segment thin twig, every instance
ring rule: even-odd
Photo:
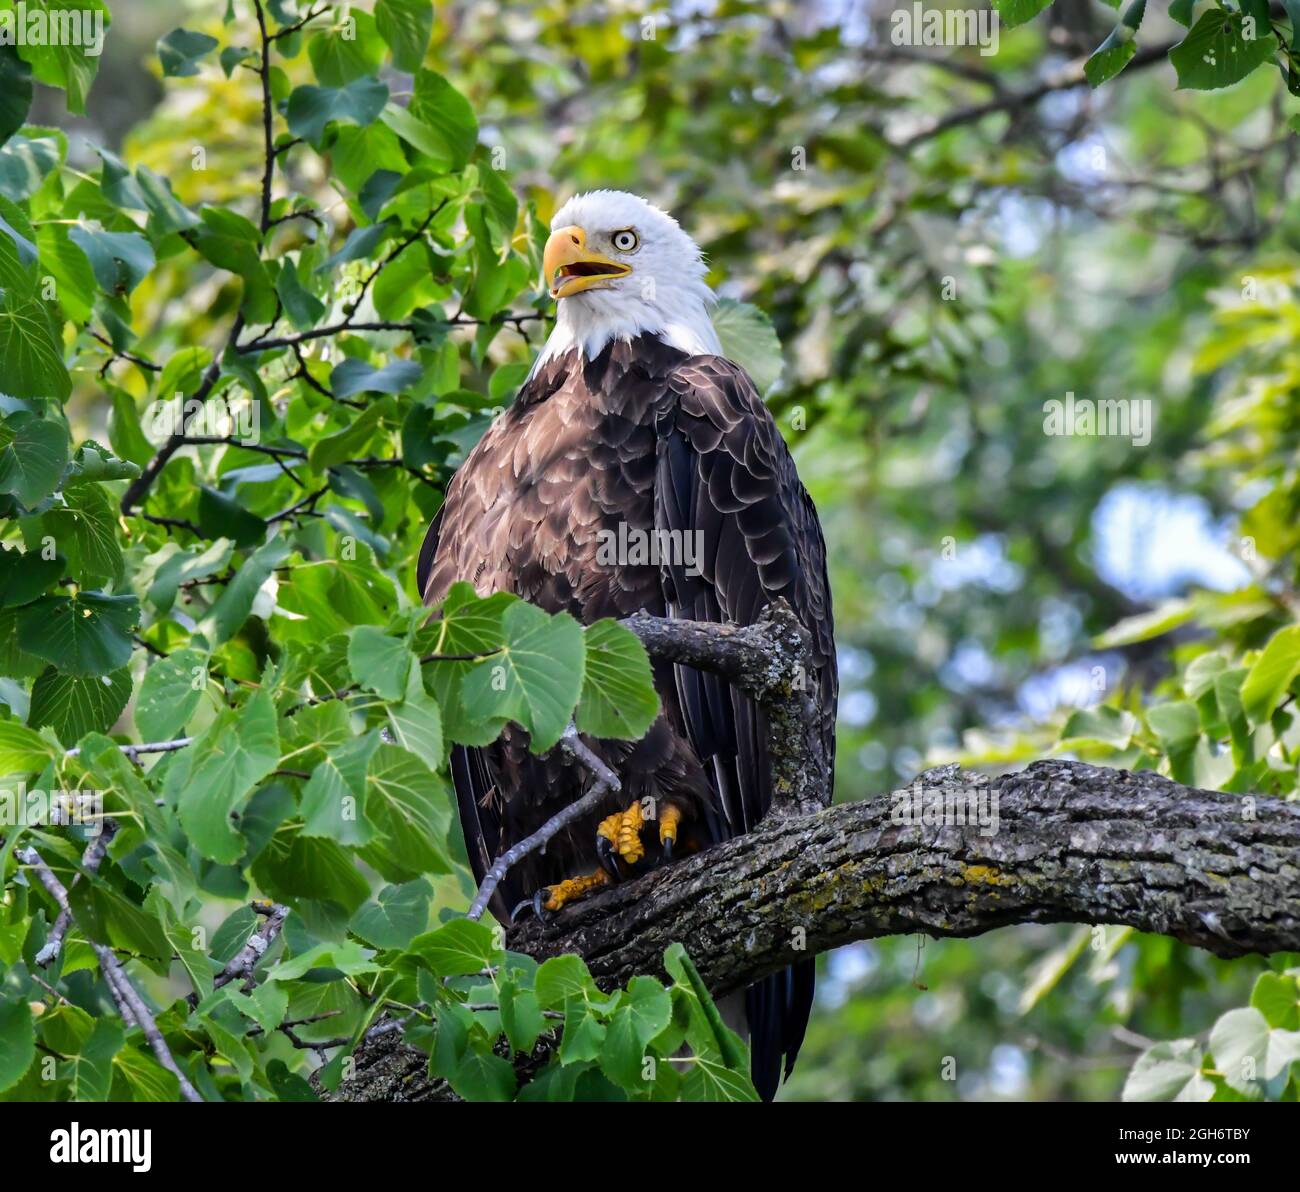
[[[535,832],[499,856],[485,875],[467,914],[470,920],[479,920],[507,871],[526,856],[541,849],[566,826],[597,808],[605,797],[621,791],[621,782],[615,774],[580,738],[575,727],[571,723],[561,738],[561,745],[596,776],[596,782],[586,794],[560,811]]]
[[[214,979],[213,984],[215,990],[235,980],[249,981],[256,966],[279,934],[289,911],[286,906],[267,902],[253,902],[252,909],[267,920],[260,930],[253,932],[243,946]],[[192,1005],[197,1003],[197,995],[192,993],[189,998]]]
[[[34,956],[35,964],[46,968],[58,955],[72,921],[70,910],[62,907],[45,944]],[[116,830],[116,825],[110,820],[104,820],[100,825],[100,832],[88,845],[82,857],[82,869],[86,875],[92,876],[96,873]],[[73,885],[82,878],[80,874],[73,878]]]
[[[160,1064],[177,1078],[181,1094],[188,1102],[203,1102],[202,1098],[175,1060],[149,1008],[132,984],[122,965],[111,948],[88,937],[89,943],[96,955],[112,997],[124,1021],[139,1027]],[[18,858],[35,871],[40,881],[63,913],[72,914],[66,889],[34,848],[28,848],[17,851]]]

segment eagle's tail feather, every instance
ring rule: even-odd
[[[773,1101],[782,1077],[790,1075],[803,1039],[812,1005],[816,962],[809,960],[801,962],[750,986],[746,991],[746,1009],[749,1027],[751,1056],[751,1076],[756,1089],[764,1101]]]

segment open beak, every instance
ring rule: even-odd
[[[587,249],[585,229],[575,225],[553,231],[545,246],[543,260],[544,277],[552,298],[558,300],[628,274],[632,271],[631,267]]]

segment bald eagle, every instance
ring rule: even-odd
[[[551,612],[568,611],[583,623],[645,611],[660,616],[749,625],[779,596],[788,601],[809,631],[827,756],[832,757],[837,678],[824,543],[818,517],[773,419],[744,369],[724,357],[708,311],[714,302],[700,251],[671,216],[632,194],[600,191],[573,198],[556,214],[544,252],[545,281],[558,305],[555,326],[513,404],[497,418],[454,476],[420,554],[418,578],[425,603],[438,604],[455,581],[468,580],[481,595],[507,590]],[[659,662],[653,670],[662,712],[640,742],[586,741],[621,778],[622,792],[588,822],[580,821],[516,867],[499,891],[498,915],[520,898],[541,916],[600,886],[753,829],[772,800],[764,716],[750,700],[714,675]],[[521,728],[512,725],[488,748],[455,748],[451,768],[469,857],[479,881],[494,859],[584,793],[593,777],[559,751],[535,757]],[[811,1010],[814,970],[809,960],[760,981],[743,994],[755,1087],[769,1100],[793,1065]]]

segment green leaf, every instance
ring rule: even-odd
[[[18,624],[19,641],[22,648],[44,659],[60,669],[75,675],[100,676],[118,670],[129,662],[132,649],[132,631],[139,621],[139,604],[134,596],[107,596],[101,593],[80,591],[73,597],[47,596],[20,610]]]
[[[350,738],[316,766],[302,792],[300,805],[304,835],[328,837],[343,845],[358,846],[369,843],[375,835],[375,828],[366,815],[366,775],[371,760],[380,742],[378,733],[371,732],[361,737]]]
[[[440,709],[436,701],[426,694],[418,667],[412,667],[408,674],[405,697],[400,703],[389,704],[385,711],[393,738],[398,745],[425,761],[433,769],[441,769],[444,752]]]
[[[198,389],[204,372],[212,362],[212,352],[204,346],[183,347],[171,355],[161,372],[155,390],[162,401],[180,395],[190,396]]]
[[[339,265],[369,256],[377,246],[393,233],[393,225],[391,221],[352,229],[341,248],[329,257],[317,267],[315,273],[329,273]]]
[[[290,94],[286,112],[290,131],[314,145],[318,144],[327,124],[333,121],[346,120],[360,126],[369,125],[381,113],[388,98],[388,87],[376,79],[363,76],[342,87],[318,87],[310,85],[299,86]]]
[[[71,240],[68,229],[60,225],[42,225],[36,232],[42,271],[54,279],[57,300],[67,318],[79,324],[88,323],[96,296],[96,280],[89,260],[84,251]]]
[[[1246,39],[1243,30],[1245,17],[1238,13],[1231,13],[1213,6],[1202,14],[1183,41],[1170,50],[1169,57],[1177,72],[1179,89],[1209,90],[1229,86],[1241,80],[1273,56],[1279,47],[1276,38],[1266,30],[1257,30],[1254,39]]]
[[[104,231],[93,221],[75,226],[69,230],[68,236],[83,252],[90,262],[95,277],[102,289],[109,295],[128,295],[155,266],[155,257],[152,247],[143,235],[133,232],[116,233]]]
[[[598,1057],[601,1069],[616,1084],[632,1092],[642,1091],[648,1086],[644,1073],[645,1048],[636,1035],[635,1022],[629,1010],[621,1007],[614,1015],[609,1024]],[[663,990],[665,998],[671,1007],[671,1000],[667,992]]]
[[[265,537],[267,522],[247,509],[231,496],[205,485],[200,485],[197,515],[197,520],[203,535],[208,538],[229,538],[237,547],[246,548],[261,542]]]
[[[225,864],[233,864],[243,853],[243,839],[231,828],[231,820],[241,811],[254,789],[279,764],[280,748],[274,706],[266,689],[255,694],[242,708],[223,711],[193,744],[177,754],[165,781],[168,798],[176,802],[180,819],[192,843],[204,857]]]
[[[290,554],[291,547],[283,538],[276,536],[265,543],[247,560],[228,584],[214,606],[197,626],[194,632],[214,647],[234,636],[251,612],[254,601],[263,584]]]
[[[79,1102],[96,1102],[108,1100],[113,1074],[113,1060],[125,1044],[125,1035],[121,1024],[113,1018],[103,1017],[96,1020],[90,1035],[72,1058],[72,1096]]]
[[[106,580],[115,580],[121,573],[123,559],[119,543],[116,508],[105,490],[97,484],[67,486],[62,494],[63,504],[54,506],[43,516],[43,530],[51,536],[68,559],[70,572],[77,583],[88,584]]]
[[[350,915],[370,897],[370,884],[358,870],[352,854],[331,840],[305,836],[299,831],[279,830],[253,863],[252,872],[257,884],[269,897],[288,902],[303,898],[336,903]]]
[[[576,714],[576,725],[580,732],[599,738],[637,740],[644,736],[660,711],[648,655],[636,635],[612,619],[603,619],[585,628],[585,668],[581,699]]]
[[[467,711],[481,719],[491,716],[514,720],[531,733],[530,747],[534,753],[544,753],[556,745],[574,711],[584,680],[584,644],[581,626],[564,612],[553,616],[521,601],[508,607],[502,617],[504,644],[501,654],[480,662],[464,679],[462,695]]]
[[[23,1076],[35,1058],[35,1034],[30,1008],[25,1000],[8,996],[0,1002],[0,1093],[12,1086]]]
[[[63,476],[62,483],[65,488],[77,485],[132,478],[141,474],[139,466],[130,461],[119,459],[111,452],[92,440],[87,440],[77,450],[70,461]]]
[[[29,13],[39,6],[47,12],[52,23],[46,27],[51,31],[59,29],[60,37],[46,36],[47,45],[26,44],[18,51],[31,64],[36,81],[64,90],[68,110],[79,115],[86,113],[85,100],[96,75],[106,36],[105,28],[111,21],[109,10],[100,0],[29,0],[26,6]]]
[[[457,1095],[468,1101],[506,1102],[513,1099],[518,1084],[512,1063],[481,1046],[471,1045],[455,1070],[448,1074],[448,1082]]]
[[[32,508],[55,490],[68,459],[69,444],[67,431],[62,423],[39,418],[25,411],[17,411],[0,423],[0,493],[13,493],[27,508]],[[8,388],[7,376],[4,385]]]
[[[32,101],[33,93],[30,65],[22,60],[11,45],[0,46],[0,146],[24,125]]]
[[[451,797],[445,782],[421,759],[401,748],[382,743],[372,759],[366,782],[365,814],[376,830],[376,838],[361,850],[361,857],[390,881],[403,882],[428,873],[448,873],[453,868],[445,845],[451,822]]]
[[[583,1063],[598,1060],[605,1050],[608,1027],[597,1017],[588,1002],[575,998],[566,1003],[564,1015],[563,1032],[559,1052],[560,1061],[564,1064]]]
[[[1200,720],[1196,705],[1186,701],[1175,701],[1151,707],[1147,713],[1148,722],[1165,752],[1171,756],[1188,752],[1193,749],[1200,735]]]
[[[433,12],[431,0],[376,0],[375,15],[378,31],[391,50],[394,63],[400,70],[413,73],[420,68],[430,40],[433,24]]]
[[[705,984],[682,944],[674,942],[665,952],[664,963],[665,971],[674,978],[675,985],[693,997],[692,1018],[697,1025],[688,1030],[687,1037],[698,1056],[713,1051],[720,1055],[725,1066],[743,1074],[747,1081],[749,1068],[747,1050],[739,1037],[726,1026]]]
[[[468,919],[454,919],[442,926],[412,940],[407,950],[422,961],[439,977],[473,975],[500,962],[500,953],[493,929],[481,922]]]
[[[136,726],[146,741],[164,741],[175,738],[189,721],[197,707],[207,686],[208,655],[201,650],[183,647],[162,659],[152,661],[144,673],[135,709]]]
[[[181,585],[187,581],[205,578],[219,573],[227,566],[233,552],[233,544],[224,538],[210,544],[194,545],[182,550],[172,541],[146,559],[140,573],[143,583],[147,585],[146,599],[162,614],[171,609]]]
[[[134,1100],[144,1102],[173,1102],[179,1099],[179,1085],[175,1076],[164,1068],[152,1057],[132,1047],[125,1047],[115,1057],[113,1061],[116,1076],[120,1075],[128,1087]]]
[[[781,343],[768,315],[754,305],[724,298],[718,302],[712,313],[712,322],[721,342],[723,356],[739,365],[748,373],[760,395],[766,393],[779,380],[784,367],[784,361]]]
[[[1253,724],[1264,723],[1269,719],[1300,670],[1300,625],[1293,625],[1278,631],[1270,640],[1250,670],[1241,688],[1241,703],[1247,717]]]
[[[1093,645],[1098,649],[1109,649],[1152,639],[1169,632],[1190,620],[1195,612],[1193,605],[1187,600],[1173,600],[1164,602],[1152,611],[1126,618],[1093,640]]]
[[[138,186],[155,228],[164,233],[179,231],[199,226],[202,222],[199,216],[182,204],[174,195],[170,182],[144,166],[140,166],[137,171]]]
[[[528,1054],[532,1052],[538,1038],[547,1027],[547,1022],[541,1010],[536,994],[530,989],[521,988],[512,974],[499,982],[499,1003],[502,1025],[513,1052]]]
[[[33,684],[28,722],[33,727],[52,726],[63,744],[71,747],[87,733],[108,731],[124,710],[132,692],[132,681],[129,669],[125,668],[95,677],[66,674],[49,667]]]
[[[333,970],[342,976],[356,976],[378,971],[379,966],[372,959],[373,953],[354,941],[348,940],[338,944],[320,944],[291,959],[282,960],[267,971],[266,981],[284,982],[296,980],[315,969]]]
[[[203,33],[177,28],[158,40],[157,49],[164,77],[190,77],[199,74],[199,59],[213,50],[218,44],[217,39]]]
[[[668,990],[653,977],[639,975],[632,978],[620,1007],[619,1014],[627,1013],[632,1022],[636,1039],[643,1048],[667,1027],[671,1018],[671,1000]]]
[[[1025,23],[1032,19],[1051,4],[1052,0],[993,0],[993,6],[1005,24],[1012,28]]]
[[[193,930],[180,921],[175,910],[164,896],[160,886],[154,885],[150,890],[144,902],[145,910],[158,920],[171,951],[175,953],[188,975],[194,992],[201,1000],[209,995],[213,988],[213,963],[207,952],[195,946]]]
[[[65,400],[71,392],[71,380],[63,359],[61,343],[46,306],[39,298],[25,296],[10,288],[0,303],[0,360],[4,361],[3,391],[14,397]]]
[[[369,903],[358,910],[349,926],[352,931],[375,947],[386,949],[406,948],[424,929],[428,923],[430,902],[433,896],[433,888],[427,880],[421,878],[407,883],[385,886],[379,893],[377,901]]]
[[[1146,1050],[1136,1061],[1127,1078],[1121,1098],[1127,1102],[1174,1101],[1208,1101],[1213,1094],[1213,1084],[1202,1072],[1203,1056],[1199,1046],[1193,1038],[1160,1043]]]
[[[58,753],[51,743],[34,731],[11,720],[0,720],[0,776],[40,772]]]
[[[747,1073],[730,1067],[707,1054],[697,1054],[682,1084],[682,1099],[693,1102],[758,1102],[759,1098]]]
[[[1293,975],[1264,972],[1258,977],[1251,994],[1250,1005],[1260,1011],[1270,1027],[1291,1031],[1300,1028],[1300,984]]]
[[[1084,69],[1087,82],[1094,88],[1117,75],[1136,53],[1136,32],[1144,15],[1146,0],[1132,0],[1121,18],[1104,41],[1085,63]]]
[[[48,174],[60,164],[62,157],[61,142],[53,135],[30,137],[15,133],[0,149],[0,195],[14,202],[26,200],[36,191]]]
[[[56,583],[65,572],[66,559],[56,554],[48,558],[34,551],[25,551],[16,548],[9,550],[0,548],[0,607],[10,608],[26,604],[35,599]]]
[[[1256,1007],[1250,1006],[1228,1011],[1218,1019],[1211,1031],[1209,1045],[1215,1061],[1215,1066],[1229,1085],[1240,1092],[1251,1092],[1259,1082],[1271,1081],[1294,1061],[1300,1059],[1300,1031],[1272,1029],[1263,1013]]]
[[[299,330],[305,330],[315,325],[324,313],[325,307],[321,300],[306,290],[292,261],[286,261],[277,276],[276,290],[293,325]]]
[[[601,997],[600,992],[581,957],[567,953],[547,960],[539,967],[534,980],[534,991],[542,1009],[563,1010],[572,999],[584,1001]]]
[[[1103,705],[1094,708],[1079,710],[1071,714],[1062,730],[1060,739],[1062,744],[1104,746],[1119,750],[1127,748],[1135,726],[1133,715],[1115,708]]]
[[[415,74],[413,95],[408,108],[409,114],[433,133],[439,152],[431,154],[439,166],[451,170],[460,170],[467,164],[477,144],[478,134],[477,120],[467,99],[442,76],[432,71],[421,69]]]
[[[397,360],[378,370],[361,359],[350,358],[337,365],[331,373],[330,387],[337,398],[350,397],[363,392],[376,392],[390,394],[397,394],[414,386],[422,377],[423,369],[419,363],[411,360]]]
[[[189,239],[195,249],[213,265],[259,283],[265,279],[265,270],[260,255],[261,234],[256,225],[235,211],[205,205],[200,212],[201,225],[190,233]],[[172,396],[169,390],[163,396]]]
[[[1254,747],[1253,736],[1242,705],[1241,688],[1248,672],[1243,668],[1235,668],[1218,675],[1214,682],[1214,691],[1220,714],[1226,722],[1231,736],[1234,760],[1238,766],[1247,765],[1254,761]]]
[[[348,38],[335,29],[325,28],[313,33],[308,40],[308,53],[317,81],[331,87],[342,87],[365,76],[378,74],[384,55],[384,45],[377,34],[375,19],[367,12],[353,8],[349,13],[351,21]]]

